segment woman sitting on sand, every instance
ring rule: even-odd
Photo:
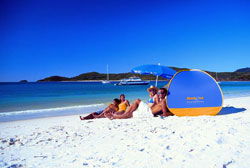
[[[152,116],[152,113],[155,117],[155,115],[168,116],[173,115],[167,108],[166,103],[166,99],[165,99],[167,92],[168,91],[164,88],[160,88],[158,94],[159,98],[159,102],[156,104],[150,107],[145,103],[139,99],[136,100],[125,113],[121,114],[122,115],[116,114],[105,114],[106,117],[112,120],[113,119],[123,119],[135,117],[141,117]]]
[[[131,106],[130,105],[129,101],[125,99],[125,95],[123,94],[121,94],[120,97],[120,102],[121,102],[118,106],[119,108],[117,112],[114,113],[117,114],[122,114],[126,111],[127,107]]]
[[[147,102],[147,104],[150,108],[159,103],[159,97],[157,93],[158,89],[158,88],[153,86],[152,84],[150,87],[150,88],[147,89],[147,90],[149,93],[149,98]]]
[[[80,115],[80,119],[83,120],[99,118],[105,118],[105,113],[110,113],[114,114],[115,113],[119,114],[123,114],[130,105],[129,101],[125,99],[125,95],[123,94],[120,95],[120,99],[118,102],[118,99],[114,99],[113,104],[111,104],[106,108],[103,110],[96,112],[92,113],[85,117],[81,117]]]

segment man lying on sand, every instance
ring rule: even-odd
[[[164,88],[160,88],[158,92],[159,100],[159,102],[150,107],[145,103],[139,99],[136,99],[136,100],[128,109],[125,113],[121,114],[112,114],[110,113],[104,114],[106,117],[112,120],[113,119],[125,119],[135,117],[144,117],[147,115],[146,111],[150,111],[152,117],[152,113],[155,116],[159,115],[163,116],[167,116],[174,115],[167,109],[166,102],[166,98],[167,90]],[[147,110],[144,109],[147,108]]]
[[[90,114],[85,117],[80,116],[80,119],[83,120],[93,119],[100,118],[105,118],[105,115],[104,114],[108,113],[112,113],[112,114],[114,113],[123,114],[130,105],[129,101],[125,99],[125,95],[123,94],[120,95],[120,100],[116,98],[113,100],[113,104],[111,104],[106,108],[105,109],[100,111],[94,112]]]

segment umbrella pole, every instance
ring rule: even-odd
[[[155,87],[157,87],[158,80],[158,76],[157,74],[156,79]]]

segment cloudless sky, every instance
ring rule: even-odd
[[[190,68],[221,72],[232,72],[239,68],[250,67],[250,0],[192,0],[188,1],[180,0],[161,0],[157,1],[139,0],[0,0],[0,81],[18,81],[24,79],[35,81],[53,75],[72,77],[83,73],[95,71],[102,73],[106,73],[106,65],[109,64],[109,72],[114,73],[129,72],[134,67],[145,64],[154,64],[161,63],[161,65]]]

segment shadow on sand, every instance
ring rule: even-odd
[[[225,115],[237,113],[242,112],[246,110],[245,108],[236,108],[231,106],[229,107],[223,107],[222,110],[217,114],[220,115]]]

